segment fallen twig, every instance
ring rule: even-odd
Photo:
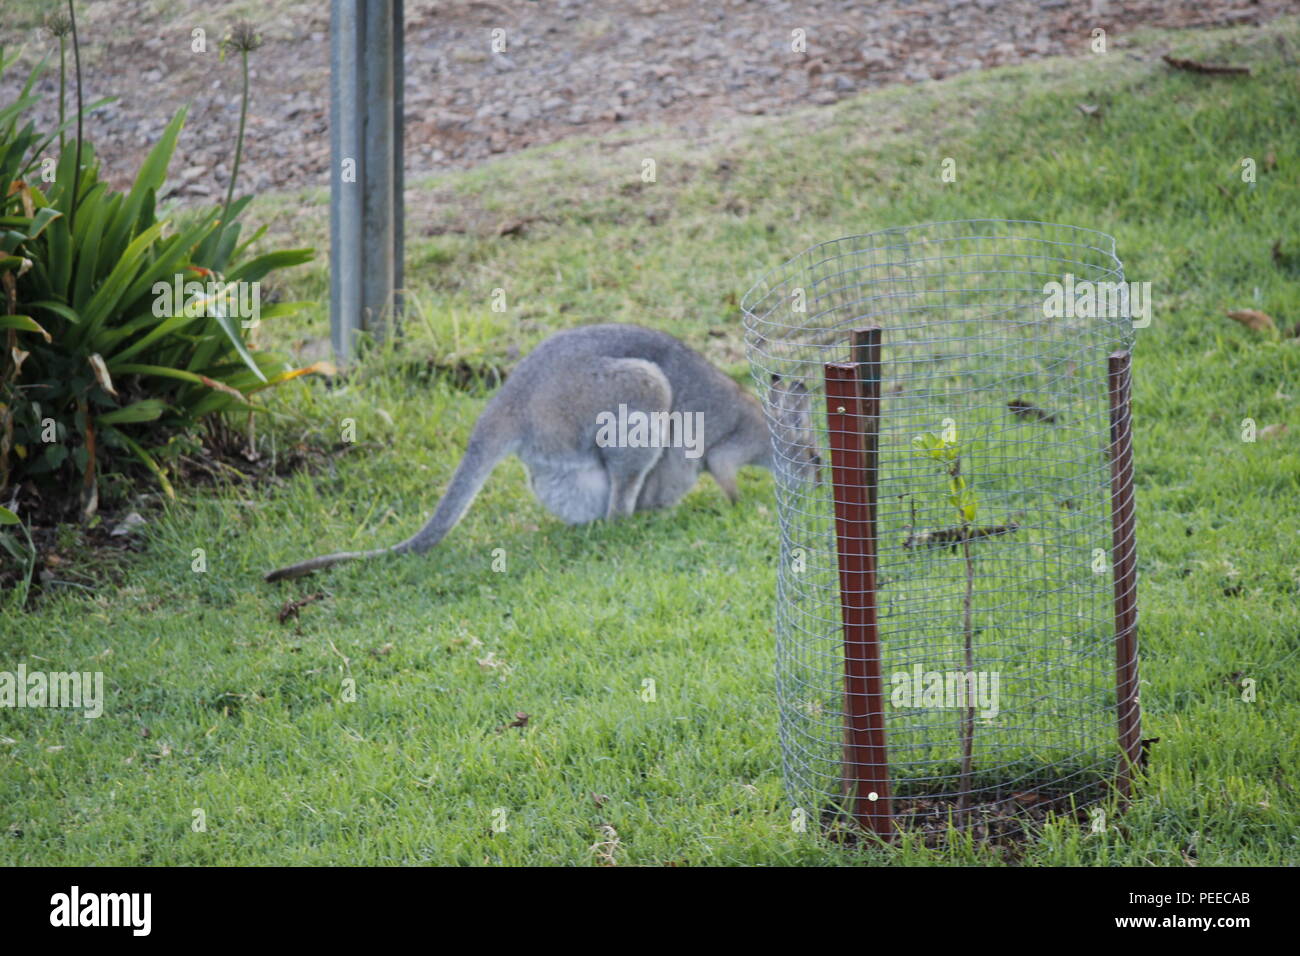
[[[925,529],[919,532],[910,531],[903,543],[903,548],[935,547],[947,545],[955,546],[965,540],[972,540],[1011,533],[1019,529],[1019,523],[1011,522],[1006,524],[976,527],[967,529],[967,533],[963,534],[964,529],[960,526],[938,529]]]
[[[1014,416],[1023,420],[1035,420],[1049,424],[1056,424],[1059,416],[1037,407],[1023,399],[1008,401],[1007,406]]]
[[[1175,58],[1165,54],[1162,58],[1169,66],[1182,70],[1207,75],[1248,75],[1252,72],[1249,67],[1244,67],[1209,64],[1187,59]]]
[[[286,602],[278,614],[279,623],[284,624],[289,618],[298,618],[301,608],[326,598],[326,593],[321,591],[296,600]]]

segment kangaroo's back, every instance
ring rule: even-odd
[[[595,359],[640,359],[658,366],[672,387],[672,410],[704,413],[705,441],[733,432],[742,418],[749,418],[758,404],[742,387],[698,353],[670,334],[640,326],[611,323],[577,327],[554,334],[532,351],[508,378],[499,395],[502,404],[513,405],[523,400],[536,401],[543,394],[567,395],[583,387]],[[514,411],[527,414],[522,407]]]

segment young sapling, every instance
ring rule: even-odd
[[[965,567],[965,586],[963,624],[965,673],[961,685],[965,690],[960,729],[962,755],[957,809],[958,825],[964,825],[971,788],[975,710],[973,695],[974,656],[973,651],[973,599],[974,567],[971,545],[973,527],[978,511],[978,498],[973,488],[961,472],[961,448],[955,437],[941,436],[928,432],[913,438],[912,443],[916,453],[930,458],[942,467],[948,478],[948,501],[958,515],[958,539],[962,548]]]

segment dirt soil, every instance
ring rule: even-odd
[[[405,110],[408,175],[474,165],[491,156],[578,135],[597,134],[626,123],[660,123],[694,136],[735,114],[779,114],[804,104],[831,104],[858,91],[895,83],[923,82],[975,69],[1089,49],[1094,28],[1105,29],[1111,41],[1140,27],[1188,28],[1261,23],[1297,9],[1293,0],[877,0],[812,0],[807,3],[680,0],[543,0],[509,4],[484,0],[407,0]],[[327,186],[328,151],[329,4],[268,0],[215,5],[197,0],[103,0],[79,4],[86,103],[107,95],[120,99],[95,111],[86,128],[114,185],[124,187],[176,108],[190,102],[190,115],[173,168],[175,194],[201,200],[224,193],[238,118],[238,61],[219,57],[220,40],[242,12],[249,16],[266,41],[252,56],[253,99],[239,191]],[[0,44],[27,43],[29,60],[54,44],[37,26],[43,6],[31,0],[15,0],[0,26]],[[41,87],[47,95],[35,117],[46,125],[56,116],[57,56]],[[13,96],[24,71],[14,70],[0,84],[0,103]],[[492,50],[493,30],[504,30],[504,52]],[[807,49],[793,52],[794,30],[803,30]],[[195,29],[204,30],[205,52],[193,51]]]

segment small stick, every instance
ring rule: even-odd
[[[1165,54],[1162,58],[1165,63],[1174,68],[1190,72],[1208,75],[1249,75],[1252,71],[1247,67],[1207,64],[1192,60],[1175,58]]]

